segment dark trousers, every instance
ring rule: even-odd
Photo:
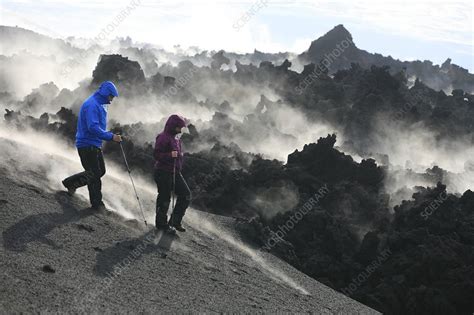
[[[168,219],[167,215],[170,203],[173,186],[173,173],[165,170],[155,170],[154,175],[154,179],[157,185],[158,193],[156,204],[156,226],[168,224],[167,218]],[[174,208],[169,223],[172,225],[176,225],[180,224],[187,208],[189,206],[191,199],[191,192],[181,172],[176,171],[175,176],[175,194],[177,198],[175,207]]]
[[[62,183],[68,188],[72,188],[76,189],[86,185],[88,186],[90,202],[93,207],[103,205],[101,189],[101,178],[106,172],[103,155],[101,149],[96,147],[90,146],[92,147],[79,148],[78,151],[82,165],[85,171],[71,176],[65,179]]]

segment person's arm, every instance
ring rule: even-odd
[[[161,135],[156,138],[154,154],[155,160],[160,160],[167,159],[171,160],[173,156],[172,155],[172,151],[171,144],[168,137]]]
[[[115,135],[111,132],[106,131],[101,128],[99,121],[99,114],[100,116],[99,110],[97,106],[90,106],[87,111],[86,119],[87,123],[87,127],[89,131],[98,137],[99,139],[108,141],[113,140],[114,136]]]

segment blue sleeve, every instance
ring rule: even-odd
[[[100,116],[99,110],[97,106],[90,106],[87,111],[86,117],[87,127],[89,131],[90,132],[96,135],[99,139],[108,141],[112,140],[113,136],[113,132],[108,132],[102,129],[100,125],[99,118],[100,120],[99,114]]]

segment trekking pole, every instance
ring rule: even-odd
[[[136,196],[140,211],[144,221],[144,222],[147,227],[147,222],[145,218],[144,214],[139,197],[136,189],[135,186],[133,179],[131,175],[131,170],[130,170],[122,144],[122,142],[119,142],[121,150],[130,179]]]
[[[173,169],[173,179],[172,196],[172,211],[174,211],[175,203],[175,188],[176,180],[175,182],[176,176],[176,158],[174,158]]]

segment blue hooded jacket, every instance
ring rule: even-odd
[[[116,97],[119,95],[116,86],[110,81],[104,81],[97,91],[88,98],[86,100],[81,107],[78,118],[76,137],[76,147],[79,148],[94,146],[94,147],[101,148],[103,140],[110,141],[113,137],[113,133],[106,131],[107,123],[107,111],[104,104],[109,104],[108,96],[112,95]]]

